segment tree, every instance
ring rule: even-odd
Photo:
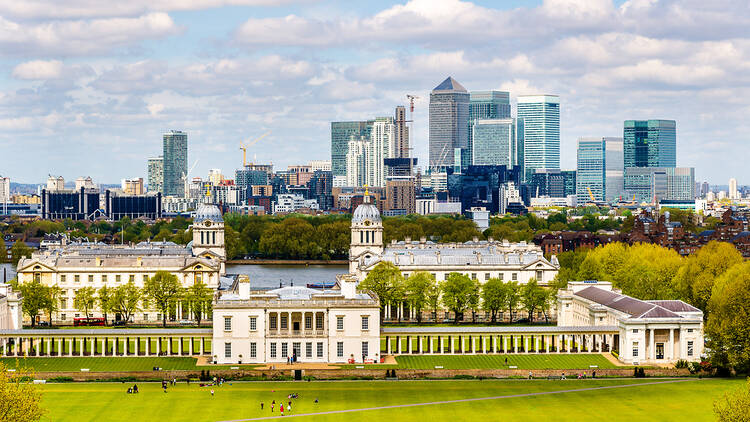
[[[713,365],[724,370],[732,368],[738,373],[745,373],[750,374],[750,262],[745,262],[732,267],[716,280],[709,303],[709,316],[706,327],[706,335]]]
[[[468,309],[474,308],[478,305],[479,297],[479,286],[478,282],[463,274],[454,272],[449,274],[445,281],[441,282],[442,298],[444,306],[455,314],[455,322],[457,323],[463,319],[463,313]]]
[[[750,422],[750,378],[748,378],[744,386],[717,399],[714,403],[714,411],[718,422]]]
[[[105,285],[101,287],[98,291],[97,302],[105,320],[105,326],[107,323],[107,315],[114,310],[113,297],[114,289],[110,288]]]
[[[21,258],[26,257],[31,257],[32,249],[26,245],[22,240],[18,240],[11,246],[11,261],[15,266]]]
[[[22,312],[30,317],[32,328],[35,327],[37,315],[47,306],[49,299],[49,288],[38,281],[35,280],[31,282],[18,285],[18,289],[22,296]]]
[[[504,298],[505,291],[502,280],[498,278],[490,278],[482,287],[482,305],[485,310],[491,313],[491,322],[496,322],[497,312],[503,308],[505,304],[505,296]]]
[[[35,378],[35,374],[25,369],[18,369],[10,373],[4,363],[0,363],[0,420],[4,421],[23,422],[28,422],[39,421],[46,412],[40,405],[41,401],[41,392],[37,385],[28,381]]]
[[[75,308],[82,311],[87,319],[88,321],[89,315],[89,311],[95,306],[96,300],[96,291],[93,287],[87,286],[86,287],[82,287],[76,290],[75,294],[74,303]]]
[[[411,307],[415,310],[417,317],[417,321],[421,322],[422,311],[428,300],[427,296],[429,291],[436,283],[434,276],[430,273],[423,271],[419,271],[414,273],[405,280],[405,295]]]
[[[142,290],[136,286],[131,282],[126,283],[128,284],[121,285],[113,289],[112,296],[112,310],[120,314],[123,318],[125,323],[129,322],[133,314],[139,310],[139,304],[143,297]]]
[[[525,285],[521,287],[521,301],[528,313],[529,322],[533,322],[533,314],[535,310],[542,308],[547,300],[545,289],[539,286],[535,278],[531,278]]]
[[[732,244],[725,242],[711,241],[696,252],[688,257],[675,276],[672,283],[680,299],[704,311],[704,318],[708,319],[708,304],[715,280],[732,266],[743,262],[742,256]]]
[[[44,309],[48,314],[49,318],[49,323],[52,327],[52,314],[60,309],[60,298],[63,293],[63,289],[57,285],[53,285],[48,287],[48,299],[45,304]]]
[[[190,310],[192,312],[197,324],[200,325],[202,317],[209,314],[211,311],[213,295],[213,291],[202,282],[197,282],[186,289],[184,296],[185,302]]]
[[[426,302],[433,314],[433,319],[437,320],[437,314],[440,302],[440,298],[441,292],[439,284],[437,282],[433,282],[429,288],[426,295],[428,300]]]
[[[175,309],[176,302],[182,290],[178,277],[166,271],[157,271],[154,276],[149,278],[145,283],[143,292],[147,299],[154,304],[155,308],[162,313],[162,317],[163,327],[166,327],[167,314],[171,311]]]
[[[7,251],[4,239],[3,240],[2,232],[0,232],[0,263],[2,263],[6,262],[7,258]]]
[[[513,311],[517,308],[520,298],[520,293],[518,283],[514,281],[509,281],[503,284],[503,290],[504,288],[503,296],[505,299],[505,304],[508,310],[510,322],[513,323]]]
[[[359,289],[369,291],[377,295],[379,299],[381,308],[380,317],[382,322],[385,306],[395,301],[399,301],[404,298],[398,295],[403,283],[403,277],[399,269],[391,262],[384,261],[379,263],[370,271],[365,279],[358,286]]]

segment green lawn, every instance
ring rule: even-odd
[[[158,383],[141,383],[139,395],[129,395],[124,392],[129,385],[117,383],[49,384],[41,386],[43,393],[42,406],[49,410],[46,421],[121,421],[150,420],[163,422],[178,421],[221,421],[260,417],[279,416],[278,410],[272,414],[268,408],[272,400],[287,403],[287,393],[296,392],[301,396],[293,402],[293,414],[297,414],[454,400],[570,390],[591,389],[552,394],[416,406],[329,414],[303,417],[302,420],[327,421],[377,420],[422,421],[426,419],[462,421],[492,420],[573,421],[609,421],[613,422],[689,420],[693,422],[713,421],[712,402],[725,392],[740,387],[744,381],[686,379],[668,384],[640,385],[644,383],[664,381],[657,379],[635,380],[527,381],[521,380],[448,381],[290,382],[264,382],[230,383],[214,388],[216,396],[211,396],[209,388],[181,383],[163,394]],[[630,387],[599,389],[618,385],[635,385]],[[265,403],[265,409],[260,411],[260,402]]]
[[[115,372],[138,371],[151,371],[153,367],[160,367],[165,370],[199,370],[205,368],[196,366],[196,358],[190,357],[59,357],[33,357],[31,358],[0,358],[0,362],[10,368],[24,367],[39,372],[56,372],[79,371],[83,368],[87,368],[92,372]],[[235,365],[244,368],[251,368],[257,365]],[[218,367],[209,367],[214,370]]]
[[[445,369],[507,369],[511,366],[515,366],[519,369],[582,369],[591,370],[590,365],[597,365],[599,369],[617,368],[601,354],[550,354],[546,355],[534,354],[516,354],[514,355],[465,355],[461,356],[451,355],[439,356],[435,355],[425,356],[396,356],[398,368],[411,369],[432,369],[436,366],[441,366]],[[505,361],[507,357],[507,366]]]

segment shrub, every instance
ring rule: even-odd
[[[640,378],[644,378],[646,377],[645,372],[643,367],[639,368],[639,376]]]
[[[696,362],[689,362],[687,366],[688,370],[693,374],[697,373],[701,370],[701,366],[700,363]]]
[[[681,369],[688,368],[688,363],[686,360],[680,359],[675,364],[675,368],[677,369]]]
[[[474,379],[476,378],[472,375],[464,374],[456,374],[458,375],[454,375],[453,379]]]
[[[75,380],[71,377],[69,376],[59,376],[51,378],[50,378],[46,381],[51,382],[63,383],[66,382],[72,382]]]

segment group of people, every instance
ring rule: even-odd
[[[292,399],[299,399],[299,393],[291,393],[287,395],[288,403],[287,401],[286,406],[281,400],[278,404],[278,409],[282,417],[285,413],[290,414],[292,410]],[[273,400],[270,405],[271,414],[275,411],[277,405],[276,400]],[[263,410],[264,408],[264,402],[260,402],[260,409]],[[317,397],[313,403],[318,403]]]
[[[137,384],[132,385],[134,386],[128,388],[127,393],[128,394],[136,394],[139,392]]]

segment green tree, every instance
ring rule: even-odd
[[[49,288],[38,281],[34,280],[34,281],[18,285],[16,287],[22,296],[22,312],[30,317],[32,329],[35,326],[37,317],[40,312],[45,309],[49,300]]]
[[[32,249],[28,246],[21,240],[17,240],[11,247],[11,262],[15,265],[17,265],[19,260],[24,257],[31,257]]]
[[[105,326],[107,323],[107,318],[108,314],[114,310],[113,297],[114,289],[110,288],[105,285],[98,289],[97,302],[105,320]]]
[[[377,295],[379,299],[381,308],[380,317],[382,322],[385,306],[392,303],[399,303],[403,300],[403,296],[399,294],[402,291],[403,277],[399,269],[394,264],[384,261],[379,263],[370,271],[365,279],[358,286],[359,290],[369,291]]]
[[[423,271],[418,271],[409,276],[405,281],[405,296],[411,307],[415,310],[417,317],[417,321],[421,323],[422,317],[422,312],[428,301],[428,294],[432,288],[436,283],[434,276],[430,273]]]
[[[521,293],[520,295],[521,301],[528,314],[529,322],[533,322],[534,316],[534,311],[542,309],[547,301],[547,294],[544,288],[538,285],[536,278],[531,278],[526,284],[521,287]]]
[[[188,307],[193,314],[197,324],[200,325],[202,318],[210,314],[212,306],[213,293],[212,289],[208,288],[203,282],[197,282],[185,290],[185,301]]]
[[[63,293],[63,289],[56,285],[52,285],[47,288],[48,299],[45,304],[44,309],[47,313],[49,318],[49,324],[51,327],[53,322],[52,315],[53,313],[59,310],[60,306],[60,299]]]
[[[505,299],[505,304],[508,310],[509,318],[510,322],[513,323],[513,312],[517,307],[520,300],[520,292],[518,283],[514,281],[509,281],[503,284],[503,290],[504,288],[503,296]]]
[[[166,327],[167,314],[175,308],[177,300],[182,292],[182,288],[177,276],[166,271],[157,271],[154,276],[149,278],[145,283],[143,291],[145,297],[154,304],[155,308],[162,313],[162,317],[163,327]]]
[[[18,369],[10,373],[6,365],[0,362],[0,420],[12,422],[33,422],[41,420],[41,419],[47,411],[40,406],[42,395],[37,385],[28,381],[35,378],[35,374],[27,369]]]
[[[732,267],[716,280],[709,303],[709,315],[706,327],[708,342],[708,347],[711,352],[711,360],[715,367],[726,369],[732,368],[738,373],[750,374],[750,262],[745,262]]]
[[[740,388],[732,392],[727,393],[722,397],[718,398],[714,403],[714,412],[718,422],[750,422],[750,378],[748,378],[746,383]]]
[[[129,322],[133,314],[140,309],[139,305],[143,297],[143,291],[130,281],[126,284],[118,286],[112,290],[112,310],[122,316],[125,323]]]
[[[440,302],[441,291],[438,283],[434,281],[429,288],[426,294],[427,299],[426,303],[430,310],[432,311],[434,320],[437,320],[437,314]]]
[[[505,306],[505,299],[504,295],[506,291],[504,288],[502,280],[498,278],[490,278],[482,287],[482,303],[484,310],[485,310],[491,313],[491,322],[496,322],[497,313]]]
[[[86,287],[82,287],[76,290],[74,300],[74,305],[77,309],[82,311],[87,319],[89,319],[89,311],[95,306],[96,300],[96,289],[87,285]]]
[[[7,259],[7,255],[6,251],[7,251],[5,242],[2,233],[2,231],[0,231],[0,263],[4,263]]]
[[[462,320],[464,312],[469,309],[475,309],[478,304],[479,298],[479,286],[478,282],[463,274],[454,272],[449,274],[445,281],[441,282],[442,298],[444,306],[449,310],[455,314],[455,322],[457,323]]]

